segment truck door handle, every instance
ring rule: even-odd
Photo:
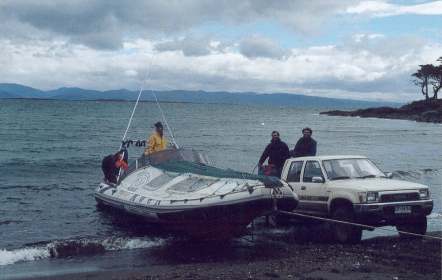
[[[301,186],[301,190],[305,190],[306,188],[306,186]]]

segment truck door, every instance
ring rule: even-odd
[[[325,179],[319,161],[312,160],[310,161],[306,161],[303,172],[302,181],[300,185],[304,202],[305,210],[308,210],[318,212],[327,212],[327,208],[328,194],[324,183]],[[318,177],[322,178],[322,182],[313,182],[313,177]]]
[[[301,190],[301,174],[304,161],[293,161],[291,163],[288,171],[286,180],[288,184],[292,187],[294,191],[298,196],[299,199],[298,208],[304,208],[303,204],[304,202],[302,199],[303,190]]]

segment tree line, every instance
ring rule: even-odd
[[[412,75],[414,84],[420,87],[422,93],[425,97],[426,100],[437,99],[439,90],[442,88],[442,57],[438,57],[440,58],[436,60],[439,62],[439,65],[427,64],[423,65],[419,65],[419,69],[414,73]],[[430,86],[432,88],[433,96],[429,96],[429,90]]]

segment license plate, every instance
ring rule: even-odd
[[[407,214],[411,213],[411,206],[395,206],[395,214]]]

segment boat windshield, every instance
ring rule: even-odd
[[[365,158],[351,158],[347,159],[343,159],[323,160],[323,166],[327,174],[327,176],[330,180],[351,179],[358,178],[362,179],[369,178],[382,177],[386,177],[384,173],[377,168],[371,161]]]
[[[146,164],[150,164],[155,165],[160,164],[171,161],[181,161],[190,162],[208,165],[209,161],[206,155],[200,152],[190,149],[184,149],[168,149],[148,155],[147,156],[143,155],[141,157],[142,161]]]

